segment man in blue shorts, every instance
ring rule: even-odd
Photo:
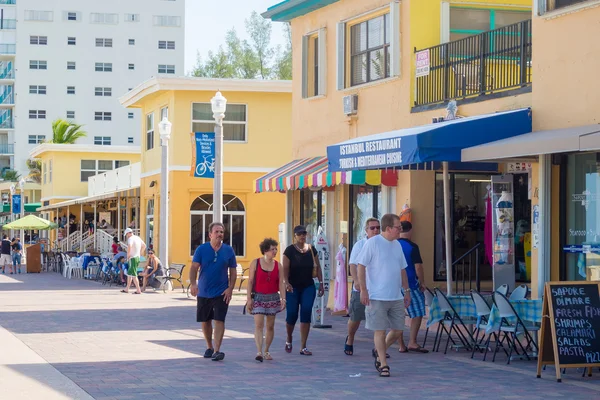
[[[411,289],[412,299],[407,311],[411,319],[410,334],[408,348],[405,344],[403,338],[403,333],[401,333],[398,342],[400,346],[399,352],[409,352],[428,353],[428,351],[417,344],[417,337],[422,320],[425,315],[424,280],[422,260],[418,245],[411,241],[412,235],[412,224],[408,221],[402,221],[399,241],[402,247],[407,264],[406,273],[408,278],[409,288]]]
[[[202,323],[202,329],[207,345],[207,349],[204,354],[204,358],[210,358],[214,361],[222,361],[226,355],[220,351],[225,329],[225,319],[237,277],[236,269],[237,263],[233,248],[223,242],[224,232],[224,225],[219,222],[212,222],[209,227],[209,233],[210,241],[199,246],[195,251],[189,277],[191,284],[191,294],[197,297],[197,322]],[[214,321],[214,347],[213,344],[213,319]]]

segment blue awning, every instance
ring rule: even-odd
[[[278,22],[288,22],[293,19],[302,16],[339,1],[340,0],[284,0],[268,8],[267,11],[261,14],[263,18]]]
[[[461,150],[466,148],[531,132],[532,128],[531,108],[514,110],[464,118],[356,138],[327,147],[327,156],[329,163],[329,171],[333,172],[369,169],[381,169],[434,161],[461,161]]]

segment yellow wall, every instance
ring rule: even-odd
[[[247,104],[247,143],[224,143],[224,165],[223,192],[238,197],[245,206],[246,220],[245,255],[237,259],[245,268],[252,259],[261,255],[257,245],[266,237],[272,237],[278,240],[278,224],[285,221],[285,195],[278,193],[254,194],[253,181],[264,175],[267,170],[281,166],[291,160],[291,93],[224,91],[229,104]],[[213,91],[160,91],[142,98],[133,106],[141,108],[143,116],[154,111],[155,133],[155,148],[146,152],[146,135],[145,118],[142,125],[142,176],[140,209],[141,237],[145,239],[148,227],[146,226],[147,200],[154,198],[154,249],[159,252],[160,212],[160,144],[158,126],[161,107],[169,106],[169,119],[172,124],[172,132],[169,144],[171,168],[175,168],[170,174],[170,205],[169,234],[170,262],[190,265],[192,258],[190,246],[190,206],[196,198],[203,194],[213,194],[213,180],[189,177],[189,170],[184,171],[176,169],[191,165],[192,153],[192,139],[190,133],[192,129],[192,102],[209,102],[218,88]],[[227,172],[227,167],[246,168],[253,172]],[[153,188],[149,187],[151,181],[157,181]]]
[[[44,171],[42,171],[42,198],[57,197],[51,204],[63,201],[60,197],[68,198],[77,197],[86,197],[88,194],[88,182],[81,182],[81,160],[126,160],[132,163],[136,163],[140,161],[140,154],[131,153],[91,152],[76,152],[48,151],[37,156],[48,169],[49,160],[53,160],[53,166],[52,181],[50,182],[48,173],[45,185],[43,179]]]

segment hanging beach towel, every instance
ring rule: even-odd
[[[334,312],[338,312],[342,311],[347,312],[348,296],[347,284],[346,257],[346,249],[343,244],[340,244],[336,257],[337,262],[334,295]]]

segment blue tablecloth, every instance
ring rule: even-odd
[[[514,300],[510,302],[523,322],[528,321],[528,322],[541,323],[542,319],[542,300],[537,299],[535,300]],[[488,320],[488,326],[486,329],[486,333],[490,333],[498,330],[500,325],[501,319],[498,310],[495,305],[493,305]],[[516,318],[508,318],[508,321],[512,323],[516,322]]]
[[[88,266],[91,262],[96,263],[99,267],[101,264],[101,258],[98,256],[84,256],[82,266],[83,270],[86,270]]]
[[[455,310],[461,318],[477,317],[475,305],[470,295],[454,295],[447,298]],[[427,323],[427,328],[443,319],[444,315],[441,310],[437,297],[434,298],[429,310],[429,317]]]

